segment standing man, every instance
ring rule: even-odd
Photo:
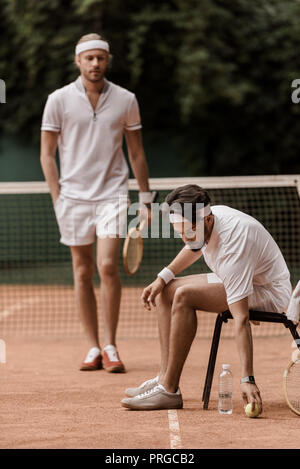
[[[148,179],[148,170],[142,143],[141,124],[138,104],[134,94],[108,81],[105,76],[111,58],[107,41],[97,34],[89,34],[82,37],[77,44],[75,54],[75,62],[81,73],[77,80],[55,91],[49,95],[44,111],[41,130],[41,164],[51,194],[63,244],[70,246],[73,266],[76,305],[88,339],[89,351],[80,369],[86,371],[104,368],[109,372],[125,372],[125,368],[119,356],[116,346],[116,335],[121,295],[121,288],[118,264],[120,245],[120,235],[124,228],[128,203],[128,169],[122,149],[123,137],[125,135],[131,167],[139,186],[139,200],[141,204],[151,204]],[[99,342],[96,299],[93,284],[94,262],[94,246],[95,234],[97,238],[97,266],[101,281],[101,309],[104,320],[104,347],[102,352]],[[59,150],[60,166],[60,178],[55,159],[57,145]]]
[[[158,274],[158,278],[143,291],[142,300],[147,310],[157,305],[161,354],[161,368],[158,376],[143,383],[137,388],[126,389],[127,398],[122,400],[122,406],[138,410],[181,408],[183,404],[179,383],[183,367],[196,333],[197,325],[196,310],[221,313],[229,308],[234,320],[235,335],[241,366],[241,392],[245,404],[251,403],[253,411],[256,402],[262,412],[262,402],[259,390],[254,380],[252,335],[249,320],[249,309],[282,313],[289,304],[291,292],[290,275],[285,261],[277,244],[265,228],[254,218],[244,213],[226,206],[210,206],[210,199],[208,193],[197,185],[188,185],[177,188],[167,196],[166,201],[170,208],[170,222],[186,244],[173,261]],[[174,277],[199,259],[202,254],[212,273],[185,276],[177,278]],[[185,206],[192,207],[190,214],[185,210]]]

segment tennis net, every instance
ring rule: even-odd
[[[73,275],[69,248],[59,243],[59,233],[47,185],[43,182],[30,182],[26,183],[0,183],[0,337],[21,336],[77,337],[83,334],[76,310],[73,294]],[[162,203],[167,193],[178,186],[190,183],[195,183],[207,189],[214,204],[228,205],[254,216],[268,229],[280,247],[290,269],[293,286],[300,279],[300,204],[299,200],[300,180],[299,174],[290,176],[269,176],[235,177],[150,179],[151,190],[159,190],[159,198],[158,202]],[[125,274],[120,254],[120,265],[121,281],[123,286],[119,330],[119,338],[135,337],[144,338],[157,336],[156,311],[146,312],[141,305],[140,298],[143,288],[155,278],[157,273],[163,266],[167,265],[182,247],[182,241],[173,237],[166,239],[161,237],[153,239],[149,238],[144,240],[144,255],[141,267],[137,274],[130,277]],[[211,337],[215,318],[215,314],[199,312],[198,337]],[[275,324],[266,324],[253,328],[254,335],[264,336],[284,333],[284,329]],[[181,275],[210,272],[201,258]],[[130,179],[130,201],[137,201],[137,188],[136,181]],[[224,336],[233,337],[232,325],[224,329]],[[95,288],[99,298],[99,278],[95,273]],[[99,301],[98,306],[101,331],[101,314]]]

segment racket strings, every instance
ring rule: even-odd
[[[127,239],[125,251],[123,252],[124,260],[126,267],[126,271],[130,274],[134,274],[138,269],[142,259],[143,251],[143,244],[141,241],[140,233],[136,229],[131,236],[129,235]]]
[[[288,399],[290,403],[294,410],[300,413],[300,360],[297,360],[290,368],[286,376],[286,390]]]
[[[134,271],[139,264],[141,255],[140,252],[140,246],[139,239],[137,238],[130,238],[130,241],[128,245],[127,256],[127,264],[130,271]]]

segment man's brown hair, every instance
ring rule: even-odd
[[[102,40],[108,42],[105,38],[97,33],[92,33],[84,35],[78,40],[77,45],[81,43],[93,40]]]
[[[182,208],[182,211],[184,211],[184,204],[192,204],[192,223],[196,223],[196,214],[197,204],[203,204],[203,206],[207,206],[210,202],[210,198],[206,190],[197,185],[193,184],[188,184],[177,188],[167,195],[165,202],[170,206],[174,204],[180,204]]]

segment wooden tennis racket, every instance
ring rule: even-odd
[[[289,363],[288,367],[284,370],[283,379],[283,388],[286,401],[290,409],[295,413],[300,416],[300,352],[299,350],[298,357]]]
[[[143,220],[138,226],[130,229],[126,237],[123,247],[123,264],[125,272],[129,275],[134,275],[138,270],[140,266],[142,260],[143,254],[143,243],[142,232],[146,224],[146,220]],[[156,201],[158,196],[158,192],[153,190],[152,195],[152,204]]]

